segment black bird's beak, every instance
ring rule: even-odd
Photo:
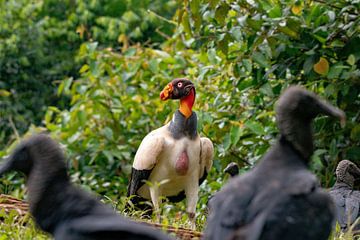
[[[360,178],[360,168],[359,168],[354,164],[350,170],[350,173],[356,178]]]
[[[318,103],[321,114],[322,113],[329,116],[337,118],[340,120],[341,127],[344,127],[346,123],[346,116],[344,112],[336,107],[335,107],[328,103],[321,100],[319,100]]]
[[[231,177],[234,177],[238,175],[239,173],[239,167],[237,163],[233,162],[231,162],[231,164],[230,162],[224,170],[224,173],[226,173],[230,174]]]

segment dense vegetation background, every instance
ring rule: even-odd
[[[318,118],[314,125],[316,149],[311,167],[321,180],[323,187],[330,187],[334,182],[334,171],[338,161],[345,158],[358,163],[360,154],[360,19],[359,14],[360,4],[358,0],[317,1],[243,0],[232,1],[220,0],[192,0],[180,1],[156,0],[94,0],[84,1],[66,0],[62,1],[48,0],[0,0],[0,157],[5,156],[24,134],[47,130],[64,145],[69,159],[69,166],[73,181],[100,194],[117,203],[125,193],[133,157],[143,137],[150,131],[162,125],[170,119],[178,103],[159,101],[159,92],[172,78],[185,76],[192,80],[197,88],[196,110],[199,117],[199,132],[213,140],[215,147],[214,167],[203,188],[198,208],[203,209],[209,195],[220,188],[224,181],[221,169],[230,161],[238,162],[244,171],[255,165],[277,136],[273,107],[280,93],[291,84],[300,84],[322,96],[345,111],[347,115],[347,126],[341,129],[339,123],[325,117]],[[1,192],[22,196],[24,189],[15,174],[9,174],[0,184]]]

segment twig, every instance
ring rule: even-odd
[[[10,125],[12,129],[13,130],[16,137],[19,142],[20,138],[20,137],[15,125],[11,117],[11,116],[8,117]]]
[[[160,19],[166,22],[177,26],[177,23],[171,20],[165,18],[159,15],[153,11],[149,9],[146,11],[151,14],[153,14]]]

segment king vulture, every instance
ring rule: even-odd
[[[275,239],[292,240],[327,240],[331,230],[335,210],[333,202],[329,194],[320,188],[317,177],[308,170],[314,149],[311,125],[313,119],[318,115],[323,114],[341,119],[341,123],[345,124],[345,115],[343,111],[323,101],[313,93],[298,86],[292,86],[284,92],[277,103],[276,114],[280,135],[276,142],[265,155],[259,164],[245,174],[232,178],[224,188],[214,196],[210,204],[210,212],[204,238],[210,240],[228,239],[249,240],[271,240]]]
[[[171,121],[167,124],[149,133],[142,141],[136,153],[133,163],[131,177],[128,188],[128,196],[135,195],[133,202],[136,205],[140,206],[139,199],[151,200],[156,213],[159,209],[159,197],[164,196],[173,202],[180,201],[186,197],[187,212],[191,223],[191,227],[195,228],[195,212],[198,199],[199,186],[205,179],[212,165],[213,159],[213,144],[208,138],[200,137],[197,131],[197,114],[192,110],[195,100],[195,88],[192,82],[183,78],[179,78],[172,81],[164,88],[160,95],[161,100],[176,99],[180,99],[180,108],[175,112]],[[152,184],[145,184],[146,180]]]

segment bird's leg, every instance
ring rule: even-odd
[[[193,231],[196,227],[196,220],[195,216],[196,206],[198,199],[198,195],[199,187],[197,183],[197,181],[195,181],[188,185],[191,185],[185,190],[187,202],[187,211],[189,218],[190,222],[190,226]]]
[[[150,194],[153,205],[154,211],[156,214],[157,221],[160,223],[161,219],[160,218],[159,198],[159,187],[157,183],[155,183],[149,188],[150,190]]]

